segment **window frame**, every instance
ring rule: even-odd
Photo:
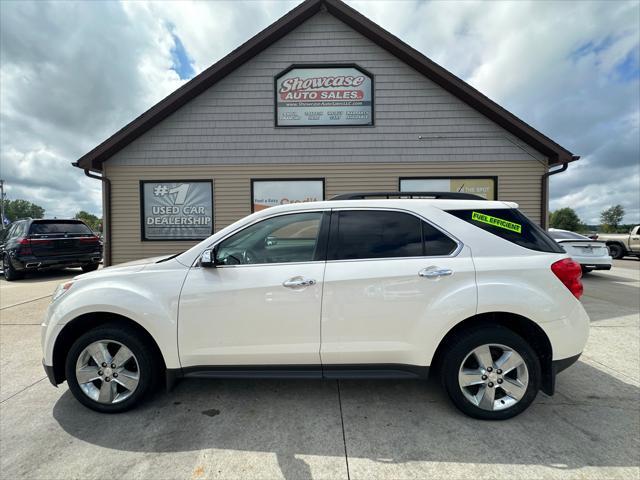
[[[256,177],[250,179],[250,202],[251,213],[255,213],[255,206],[254,208],[255,201],[254,196],[256,183],[265,182],[322,182],[322,199],[318,201],[325,201],[326,197],[326,186],[325,177],[284,177],[282,178]],[[302,203],[309,203],[307,202],[299,202]],[[273,206],[279,206],[278,204]],[[271,206],[266,208],[272,208]]]
[[[398,191],[402,193],[402,180],[459,180],[463,179],[476,180],[492,180],[494,188],[494,199],[486,199],[489,201],[499,201],[499,177],[490,175],[450,175],[448,176],[406,176],[398,177]]]
[[[344,262],[381,261],[407,260],[412,259],[439,258],[452,258],[457,256],[462,250],[464,246],[463,242],[443,228],[435,224],[431,221],[413,211],[397,208],[373,207],[343,207],[330,210],[332,211],[329,235],[325,258],[327,263]],[[347,259],[329,259],[330,248],[337,242],[337,233],[335,226],[334,213],[338,213],[342,211],[374,211],[397,212],[412,215],[422,222],[426,223],[450,239],[456,244],[456,248],[450,253],[446,255],[426,255],[414,256],[392,257],[369,258]]]
[[[215,268],[241,268],[303,264],[322,263],[326,261],[331,213],[331,209],[317,209],[299,210],[274,214],[257,220],[241,227],[235,230],[207,247],[205,250],[212,249],[217,249],[219,245],[228,239],[257,224],[266,221],[279,217],[300,214],[317,213],[321,214],[321,221],[318,234],[318,243],[316,246],[316,258],[310,261],[296,262],[286,262],[264,263],[249,264],[227,265],[216,265]],[[196,267],[200,255],[194,264]]]

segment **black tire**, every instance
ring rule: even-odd
[[[610,254],[613,259],[620,259],[624,258],[625,250],[622,245],[621,245],[617,243],[613,243],[607,245]]]
[[[12,264],[9,257],[5,254],[3,258],[3,269],[4,277],[6,281],[12,281],[17,280],[23,277],[23,273],[16,271]]]
[[[119,324],[105,324],[89,331],[79,337],[72,345],[67,355],[65,363],[65,372],[68,385],[72,393],[79,402],[93,410],[104,413],[119,413],[133,408],[152,392],[157,382],[160,369],[161,360],[155,357],[153,348],[147,342],[135,329]],[[85,348],[91,344],[102,340],[106,340],[119,343],[127,347],[134,354],[138,366],[139,380],[137,386],[129,397],[117,403],[101,403],[89,397],[81,388],[76,377],[76,362]],[[101,385],[104,380],[96,380]]]
[[[448,344],[448,349],[443,355],[440,374],[443,386],[455,406],[464,413],[474,418],[486,420],[503,420],[511,418],[523,412],[534,400],[540,388],[541,380],[541,368],[537,354],[523,338],[507,328],[497,325],[488,325],[469,329],[458,334]],[[475,348],[488,344],[500,344],[508,347],[520,355],[526,365],[528,373],[528,384],[524,393],[520,400],[510,407],[496,410],[486,410],[473,403],[465,396],[459,383],[459,373],[464,361]],[[502,401],[498,397],[503,391],[494,384],[496,401]]]
[[[94,271],[98,269],[99,265],[98,263],[89,263],[91,264],[82,265],[81,267],[83,272],[89,272]]]
[[[586,267],[582,266],[582,272],[583,274],[587,274],[593,271],[593,269],[591,268]]]

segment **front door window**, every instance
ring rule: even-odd
[[[318,240],[323,213],[319,211],[295,214],[283,215],[270,218],[250,226],[228,238],[219,244],[216,257],[218,262],[223,265],[241,265],[304,262],[316,261]]]

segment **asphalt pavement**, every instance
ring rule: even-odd
[[[533,405],[519,417],[502,423],[469,419],[453,408],[435,381],[343,381],[189,380],[179,383],[171,394],[160,392],[140,408],[120,415],[102,415],[86,409],[73,399],[65,384],[56,389],[46,380],[41,364],[40,323],[56,285],[80,271],[45,274],[10,283],[0,279],[0,478],[48,479],[67,478],[91,479],[140,478],[150,479],[255,478],[348,478],[352,479],[403,478],[527,478],[640,479],[640,260],[617,260],[611,272],[594,272],[585,276],[584,304],[592,320],[589,343],[580,361],[557,377],[557,393],[552,398],[540,393]]]

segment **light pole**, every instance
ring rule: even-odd
[[[3,231],[5,228],[5,221],[4,223],[5,215],[5,203],[4,184],[4,180],[0,179],[0,223],[1,227],[0,227]]]

